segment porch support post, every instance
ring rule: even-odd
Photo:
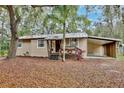
[[[50,49],[49,44],[49,40],[47,40],[47,47],[48,57],[49,59],[50,53]]]
[[[50,40],[50,52],[51,54],[52,44],[52,40]]]

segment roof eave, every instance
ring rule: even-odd
[[[121,42],[123,40],[119,39],[112,38],[102,37],[92,36],[88,36],[88,38],[95,39],[105,40],[112,41]]]

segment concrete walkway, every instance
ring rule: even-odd
[[[92,56],[88,56],[85,58],[97,59],[115,59],[117,58],[109,57],[98,57]]]

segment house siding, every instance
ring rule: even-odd
[[[16,55],[19,56],[23,56],[23,45],[21,48],[17,48],[17,50]]]
[[[82,49],[84,52],[82,55],[83,58],[87,57],[87,39],[85,38],[81,39],[79,39],[79,45],[78,45],[80,49]]]
[[[22,43],[22,47],[21,48],[17,48],[17,52],[16,55],[19,56],[25,56],[24,53],[25,55],[27,51],[28,52],[30,53],[26,56],[32,56],[43,57],[48,57],[47,48],[47,43],[48,42],[44,41],[44,47],[38,48],[37,45],[37,40],[33,40],[27,41],[23,40]]]
[[[38,48],[37,44],[37,40],[31,40],[31,56],[44,57],[48,57],[47,48],[47,43],[48,42],[44,41],[44,47]]]
[[[30,53],[28,54],[30,57],[31,53],[31,47],[30,49],[31,44],[31,40],[23,40],[22,43],[22,47],[21,48],[17,48],[17,52],[16,55],[19,56],[24,56],[25,53],[28,52]]]

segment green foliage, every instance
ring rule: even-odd
[[[83,16],[83,20],[82,20],[84,24],[84,25],[89,26],[91,23],[92,22],[88,19],[84,17]]]
[[[122,39],[122,40],[124,44],[124,25],[122,21],[123,21],[123,15],[122,17],[121,7],[117,5],[113,5],[115,6],[99,6],[101,10],[99,11],[103,11],[102,13],[102,17],[98,20],[100,21],[96,23],[95,28],[93,32],[93,35],[98,36],[108,37]]]
[[[7,50],[1,50],[0,52],[0,56],[7,56],[8,52]]]
[[[3,50],[0,51],[0,56],[4,56],[4,54],[5,54]]]
[[[7,55],[8,47],[8,41],[4,39],[4,41],[1,41],[0,44],[0,56],[4,56]]]
[[[90,26],[91,22],[90,20],[82,15],[80,16],[77,15],[77,12],[78,6],[65,6],[65,8],[64,10],[64,6],[55,6],[54,8],[53,6],[52,13],[48,14],[44,20],[43,24],[47,29],[52,27],[53,28],[48,30],[50,30],[54,33],[61,33],[63,28],[62,29],[64,21],[66,25],[66,32],[70,33],[71,32],[76,32],[78,28],[79,29],[83,29],[85,25],[86,26],[88,26],[86,27]],[[87,31],[90,31],[89,29],[85,29],[87,33]],[[50,21],[51,23],[51,24],[49,23]],[[90,33],[92,32],[88,32]]]

